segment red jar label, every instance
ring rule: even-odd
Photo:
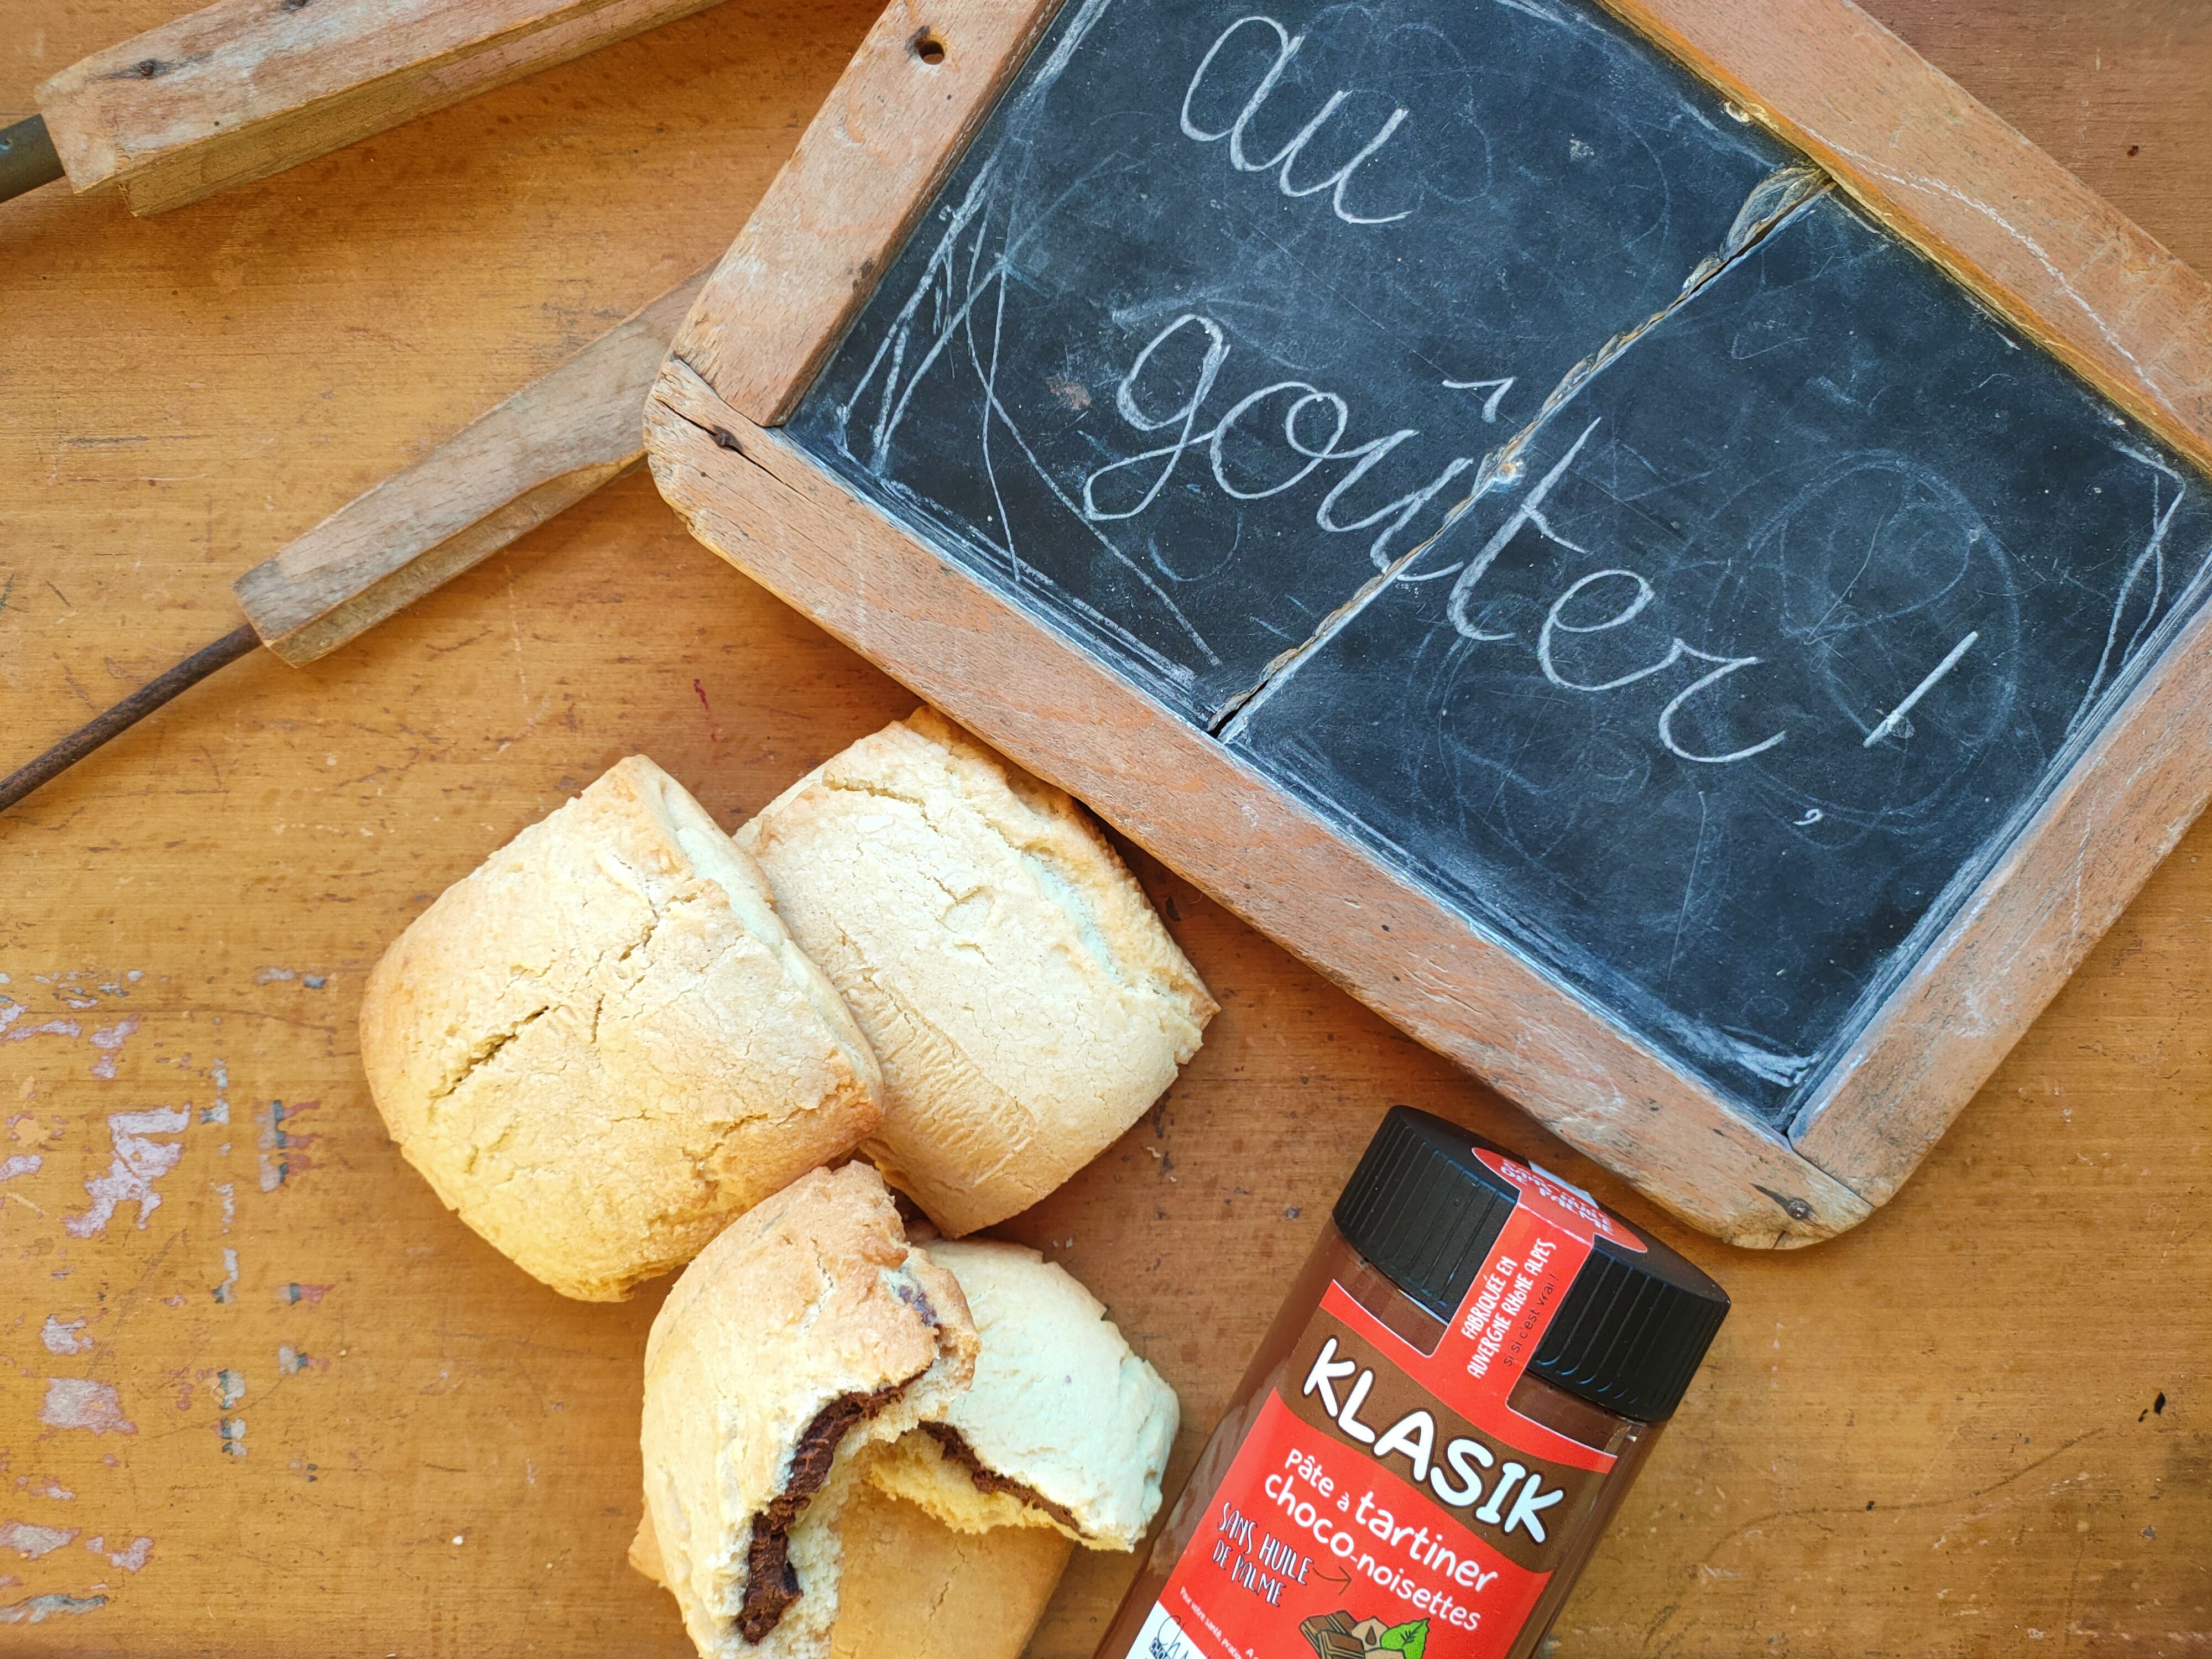
[[[1386,1328],[1334,1283],[1241,1443],[1201,1522],[1149,1616],[1133,1652],[1145,1659],[1497,1659],[1522,1632],[1564,1551],[1595,1503],[1613,1459],[1522,1416],[1507,1403],[1597,1236],[1639,1252],[1644,1244],[1575,1188],[1510,1159],[1476,1148],[1474,1153],[1522,1194],[1434,1352],[1425,1353]]]

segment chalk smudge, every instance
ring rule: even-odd
[[[297,981],[309,989],[319,990],[325,988],[328,975],[267,965],[256,974],[256,983],[262,985]]]
[[[0,1624],[23,1623],[38,1624],[48,1617],[60,1613],[82,1614],[106,1606],[108,1597],[98,1595],[82,1597],[55,1593],[30,1597],[27,1600],[0,1607]]]
[[[111,1564],[134,1573],[143,1569],[150,1558],[155,1540],[149,1537],[142,1535],[134,1539],[131,1545],[118,1553],[106,1551],[104,1537],[95,1536],[88,1541],[87,1547],[96,1553],[105,1554]]]
[[[47,1527],[16,1521],[0,1523],[0,1547],[15,1549],[25,1557],[35,1559],[66,1545],[77,1537],[79,1529]]]
[[[40,1421],[54,1428],[86,1430],[94,1433],[137,1434],[137,1426],[125,1416],[114,1385],[85,1378],[49,1378]]]
[[[138,1206],[137,1227],[143,1231],[161,1200],[152,1183],[175,1169],[184,1152],[181,1141],[155,1141],[148,1136],[180,1133],[189,1123],[188,1111],[161,1107],[149,1110],[112,1114],[108,1119],[114,1151],[109,1171],[84,1183],[93,1202],[87,1211],[64,1219],[64,1229],[72,1237],[85,1238],[104,1231],[120,1204],[132,1201]]]
[[[0,1162],[0,1182],[34,1173],[42,1167],[43,1158],[40,1154],[10,1156]]]
[[[222,1200],[222,1231],[227,1233],[235,1219],[235,1204],[234,1182],[210,1182],[211,1188]]]
[[[228,1098],[229,1079],[226,1060],[219,1058],[212,1065],[211,1074],[217,1097],[214,1105],[203,1109],[200,1119],[203,1123],[228,1125],[230,1121],[230,1103]]]
[[[94,1340],[82,1334],[88,1322],[84,1318],[64,1322],[56,1316],[49,1315],[41,1331],[41,1339],[48,1352],[57,1354],[70,1354],[90,1351],[94,1346]]]
[[[102,1053],[91,1069],[93,1077],[111,1079],[115,1077],[121,1048],[125,1039],[139,1029],[139,1020],[135,1017],[127,1017],[116,1024],[94,1030],[88,1041]]]

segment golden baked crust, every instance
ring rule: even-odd
[[[744,1216],[704,1249],[678,1280],[653,1322],[647,1346],[641,1437],[646,1506],[664,1580],[678,1600],[688,1632],[706,1659],[823,1659],[837,1611],[840,1564],[837,1524],[863,1450],[942,1414],[973,1378],[976,1333],[957,1282],[905,1242],[894,1203],[873,1169],[857,1164],[809,1174]],[[802,1434],[833,1401],[898,1391],[842,1437],[826,1478],[789,1528],[789,1557],[799,1592],[760,1641],[748,1641],[736,1624],[745,1610],[752,1524],[785,1492]]]
[[[737,832],[772,881],[778,913],[844,997],[883,1065],[884,1119],[867,1151],[890,1181],[911,1194],[948,1236],[975,1231],[1032,1205],[1109,1145],[1166,1089],[1196,1048],[1216,1006],[1120,859],[1071,798],[1015,768],[929,708],[850,746],[788,789]]]
[[[735,1216],[812,1167],[848,1154],[878,1122],[880,1077],[870,1048],[837,994],[775,917],[766,878],[690,797],[647,759],[629,757],[448,890],[392,944],[369,978],[361,1014],[362,1058],[376,1103],[401,1151],[462,1219],[538,1279],[573,1297],[609,1301],[688,1260]]]
[[[956,1533],[922,1510],[862,1482],[855,1485],[839,1524],[844,1561],[837,1620],[830,1633],[830,1659],[1019,1659],[1048,1604],[1073,1551],[1069,1541],[1054,1531],[1002,1529],[988,1534]],[[631,1566],[658,1584],[665,1581],[649,1514],[642,1519],[628,1555]]]
[[[928,1247],[932,1259],[960,1282],[976,1325],[981,1346],[973,1386],[951,1404],[943,1424],[908,1433],[869,1463],[870,1483],[924,1508],[945,1524],[965,1534],[1009,1527],[1052,1528],[1094,1549],[1134,1550],[1160,1505],[1162,1480],[1179,1419],[1177,1397],[1149,1364],[1133,1351],[1097,1298],[1065,1271],[1026,1247],[989,1240],[943,1241]],[[941,1436],[957,1434],[957,1452],[949,1455]],[[980,1482],[963,1458],[985,1471]]]

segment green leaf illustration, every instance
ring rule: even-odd
[[[1406,1623],[1386,1631],[1380,1638],[1380,1645],[1385,1649],[1402,1652],[1407,1659],[1423,1659],[1429,1621],[1422,1620]]]

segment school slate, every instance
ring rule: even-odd
[[[866,497],[1270,777],[1754,1116],[1782,1124],[2205,592],[2212,525],[2201,476],[1845,201],[1820,174],[1599,11],[1556,0],[1481,0],[1255,13],[1235,5],[1095,0],[1065,9],[963,157],[793,417],[792,435]]]

